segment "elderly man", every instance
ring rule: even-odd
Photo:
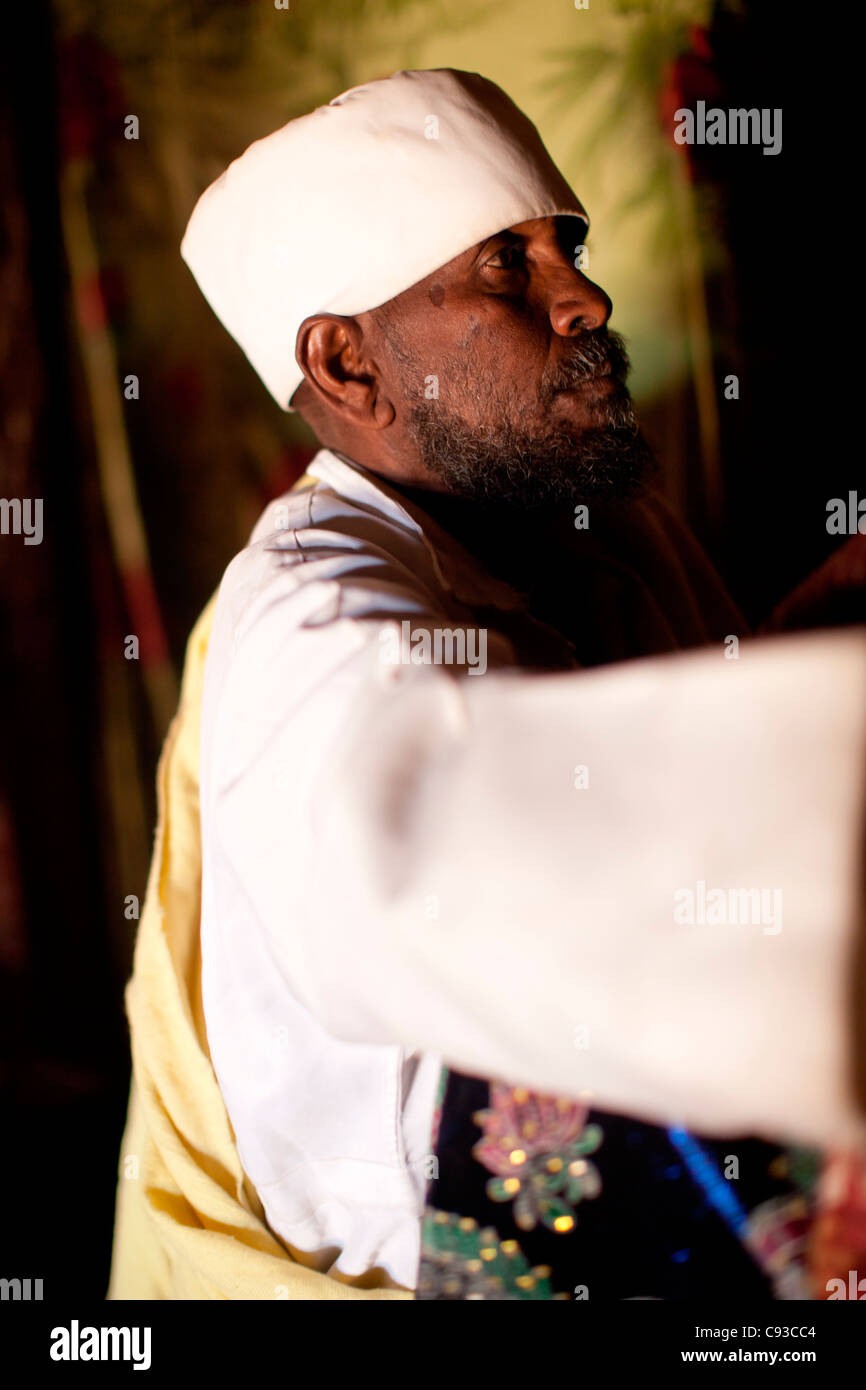
[[[237,1179],[252,1188],[266,1238],[304,1267],[352,1289],[408,1289],[428,1297],[598,1297],[803,1296],[804,1185],[782,1143],[860,1151],[865,1131],[852,1080],[855,1052],[846,973],[856,944],[858,847],[866,721],[866,646],[861,632],[759,641],[735,650],[745,626],[702,552],[654,493],[652,459],[632,412],[623,342],[608,328],[611,300],[578,269],[588,218],[529,123],[497,87],[473,73],[408,71],[355,89],[251,146],[199,200],[182,251],[203,291],[282,407],[301,412],[323,446],[298,486],[270,505],[224,577],[212,615],[201,707],[201,1005],[208,1052],[240,1157]],[[152,1102],[157,1089],[139,1011],[146,990],[143,947],[130,995],[137,1088]],[[209,1152],[192,1125],[184,1147]],[[200,1226],[226,1230],[216,1208]]]

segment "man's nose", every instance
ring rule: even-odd
[[[581,333],[597,330],[607,323],[612,313],[612,302],[604,291],[576,269],[562,267],[551,284],[549,307],[550,321],[555,332],[562,337],[576,336]]]

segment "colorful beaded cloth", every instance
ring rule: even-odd
[[[434,1176],[429,1186],[416,1297],[420,1299],[589,1299],[593,1300],[723,1298],[748,1301],[811,1298],[806,1265],[819,1157],[809,1152],[785,1150],[755,1139],[707,1140],[680,1129],[665,1129],[587,1107],[578,1101],[546,1096],[445,1070],[442,1077],[433,1134]]]

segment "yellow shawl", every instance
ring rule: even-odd
[[[199,618],[188,642],[179,709],[166,738],[157,773],[158,819],[154,851],[126,1001],[131,1033],[133,1075],[127,1123],[121,1150],[112,1269],[108,1298],[127,1300],[412,1298],[412,1292],[397,1288],[363,1288],[383,1274],[352,1279],[320,1273],[310,1267],[310,1257],[283,1245],[268,1228],[260,1202],[242,1170],[231,1126],[208,1053],[200,989],[200,887],[201,855],[198,800],[199,720],[204,665],[215,603],[213,598]]]

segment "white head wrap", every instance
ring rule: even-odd
[[[498,86],[476,74],[446,69],[407,71],[354,88],[251,145],[200,197],[187,227],[180,251],[212,308],[239,344],[283,410],[303,378],[295,356],[296,335],[303,320],[314,313],[356,314],[380,306],[482,240],[518,222],[560,214],[589,219],[543,145],[535,127]]]

